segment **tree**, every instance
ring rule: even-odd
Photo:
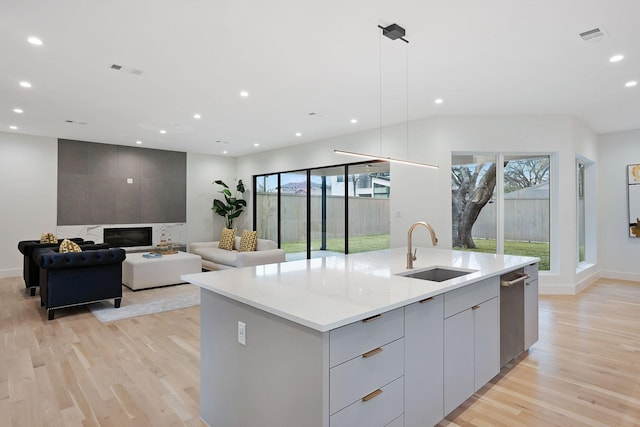
[[[453,247],[470,248],[477,248],[471,234],[473,226],[476,221],[481,210],[492,198],[496,183],[496,162],[491,162],[469,165],[452,165],[452,239]]]
[[[538,185],[549,181],[549,174],[550,164],[548,155],[542,157],[533,157],[515,160],[511,160],[504,170],[505,192],[506,193]]]

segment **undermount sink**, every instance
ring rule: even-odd
[[[412,278],[430,281],[439,282],[445,281],[468,274],[473,273],[474,271],[450,269],[438,267],[429,268],[420,270],[404,272],[395,275]]]

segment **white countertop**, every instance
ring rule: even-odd
[[[436,295],[537,262],[539,258],[426,248],[418,248],[414,271],[434,267],[441,267],[474,271],[469,274],[442,282],[434,282],[395,275],[406,271],[406,248],[288,262],[251,267],[182,275],[181,279],[205,289],[316,330],[323,332]]]

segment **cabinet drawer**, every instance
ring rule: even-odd
[[[336,413],[330,417],[330,427],[384,427],[394,421],[403,414],[403,377],[401,377],[379,389],[381,393],[367,401],[361,399],[344,409]]]
[[[453,290],[444,294],[444,314],[445,318],[452,316],[471,307],[498,296],[499,288],[499,277],[495,276],[484,280],[464,287]]]
[[[332,414],[359,400],[364,396],[403,375],[404,371],[404,340],[400,339],[378,348],[330,369],[330,413]]]
[[[350,324],[330,331],[330,368],[348,360],[361,355],[371,350],[403,337],[404,333],[404,308],[399,308],[379,315],[372,318]]]
[[[385,426],[387,427],[403,427],[405,426],[404,415],[401,415],[401,416],[397,418],[390,423]]]
[[[524,272],[530,277],[525,281],[528,282],[533,281],[538,279],[538,267],[539,269],[538,263],[533,263],[535,264],[528,265],[524,267]]]

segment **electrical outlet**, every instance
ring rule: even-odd
[[[246,347],[246,324],[243,322],[238,321],[238,341],[241,345],[245,345]]]

